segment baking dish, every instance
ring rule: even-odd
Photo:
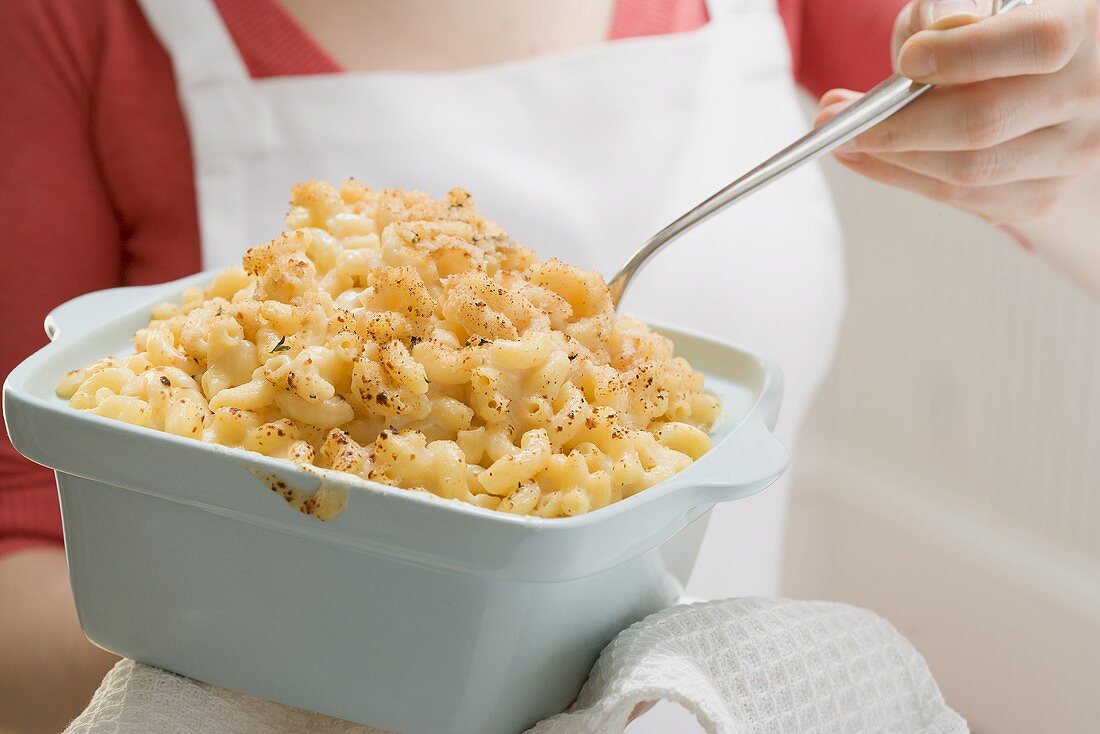
[[[52,342],[13,370],[4,386],[4,414],[12,442],[21,453],[57,473],[70,575],[80,621],[90,640],[115,653],[220,686],[405,734],[514,734],[570,704],[600,650],[616,633],[641,617],[675,602],[691,568],[711,506],[760,492],[787,468],[789,456],[771,434],[781,396],[781,374],[773,361],[689,331],[658,324],[724,403],[712,450],[685,471],[649,490],[586,515],[554,520],[509,515],[318,470],[306,472],[284,461],[136,427],[71,409],[53,391],[60,374],[105,355],[128,353],[130,335],[148,321],[150,308],[212,278],[206,273],[163,285],[109,290],[83,296],[58,307],[46,320]],[[294,511],[280,495],[283,486],[311,493],[322,484],[348,494],[346,509],[327,523]]]

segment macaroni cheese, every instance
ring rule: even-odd
[[[580,515],[644,490],[688,466],[711,447],[707,432],[720,411],[717,399],[703,391],[703,377],[673,353],[673,343],[634,318],[616,317],[604,279],[557,260],[541,261],[478,213],[469,194],[457,188],[439,201],[417,191],[373,190],[352,179],[337,188],[320,181],[294,186],[286,233],[245,253],[242,266],[221,272],[206,289],[188,289],[180,303],[156,306],[149,325],[134,336],[135,355],[104,359],[64,375],[56,390],[73,408],[190,438],[253,451],[504,512],[552,517]]]

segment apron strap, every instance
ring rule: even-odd
[[[211,83],[247,81],[251,78],[241,56],[212,0],[139,0],[142,10],[173,62],[176,78],[181,88],[196,87]]]
[[[759,11],[776,12],[776,0],[705,0],[709,18],[713,21],[719,21],[727,19],[735,15],[753,11]]]

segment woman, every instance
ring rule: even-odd
[[[8,332],[1,348],[3,373],[41,343],[41,318],[54,305],[82,292],[121,284],[162,281],[236,260],[245,247],[271,237],[291,182],[356,175],[373,184],[440,191],[462,184],[514,237],[541,252],[610,274],[639,243],[669,219],[802,132],[783,30],[771,0],[600,0],[436,2],[261,0],[99,0],[83,3],[19,0],[0,8],[1,146],[0,199],[9,241],[0,291]],[[865,88],[890,72],[887,39],[896,16],[894,39],[901,69],[915,78],[951,84],[854,143],[840,159],[856,171],[1011,226],[1030,247],[1085,283],[1100,288],[1096,249],[1085,235],[1100,216],[1089,202],[1100,148],[1099,81],[1094,0],[1038,0],[1034,6],[964,26],[989,12],[990,0],[873,0],[845,3],[788,0],[779,4],[799,81],[816,94],[834,86]],[[819,175],[806,169],[710,223],[645,274],[626,307],[735,339],[781,360],[789,389],[779,431],[790,444],[814,389],[826,370],[843,304],[839,236]],[[66,577],[52,476],[21,461],[5,443],[0,495],[0,728],[54,731],[82,706],[112,658],[87,644],[77,627]],[[699,596],[775,591],[785,498],[776,489],[716,514],[690,590]],[[859,96],[838,88],[820,98],[823,121]]]

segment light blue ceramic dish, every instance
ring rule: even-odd
[[[81,624],[91,641],[115,653],[221,686],[405,734],[515,734],[570,704],[600,650],[617,632],[642,617],[675,602],[694,561],[708,511],[716,503],[744,498],[770,485],[788,466],[788,455],[771,434],[781,397],[781,373],[772,361],[688,331],[660,326],[724,402],[713,450],[684,472],[650,490],[584,516],[551,520],[507,515],[347,477],[306,473],[283,461],[139,428],[71,409],[52,392],[60,375],[106,354],[126,354],[131,334],[147,322],[151,305],[178,298],[185,287],[206,283],[210,273],[158,286],[109,290],[83,296],[55,309],[46,322],[52,343],[15,368],[4,385],[4,412],[12,442],[27,458],[56,469],[71,579]],[[257,474],[309,492],[332,481],[351,492],[346,510],[327,523],[296,513]]]

